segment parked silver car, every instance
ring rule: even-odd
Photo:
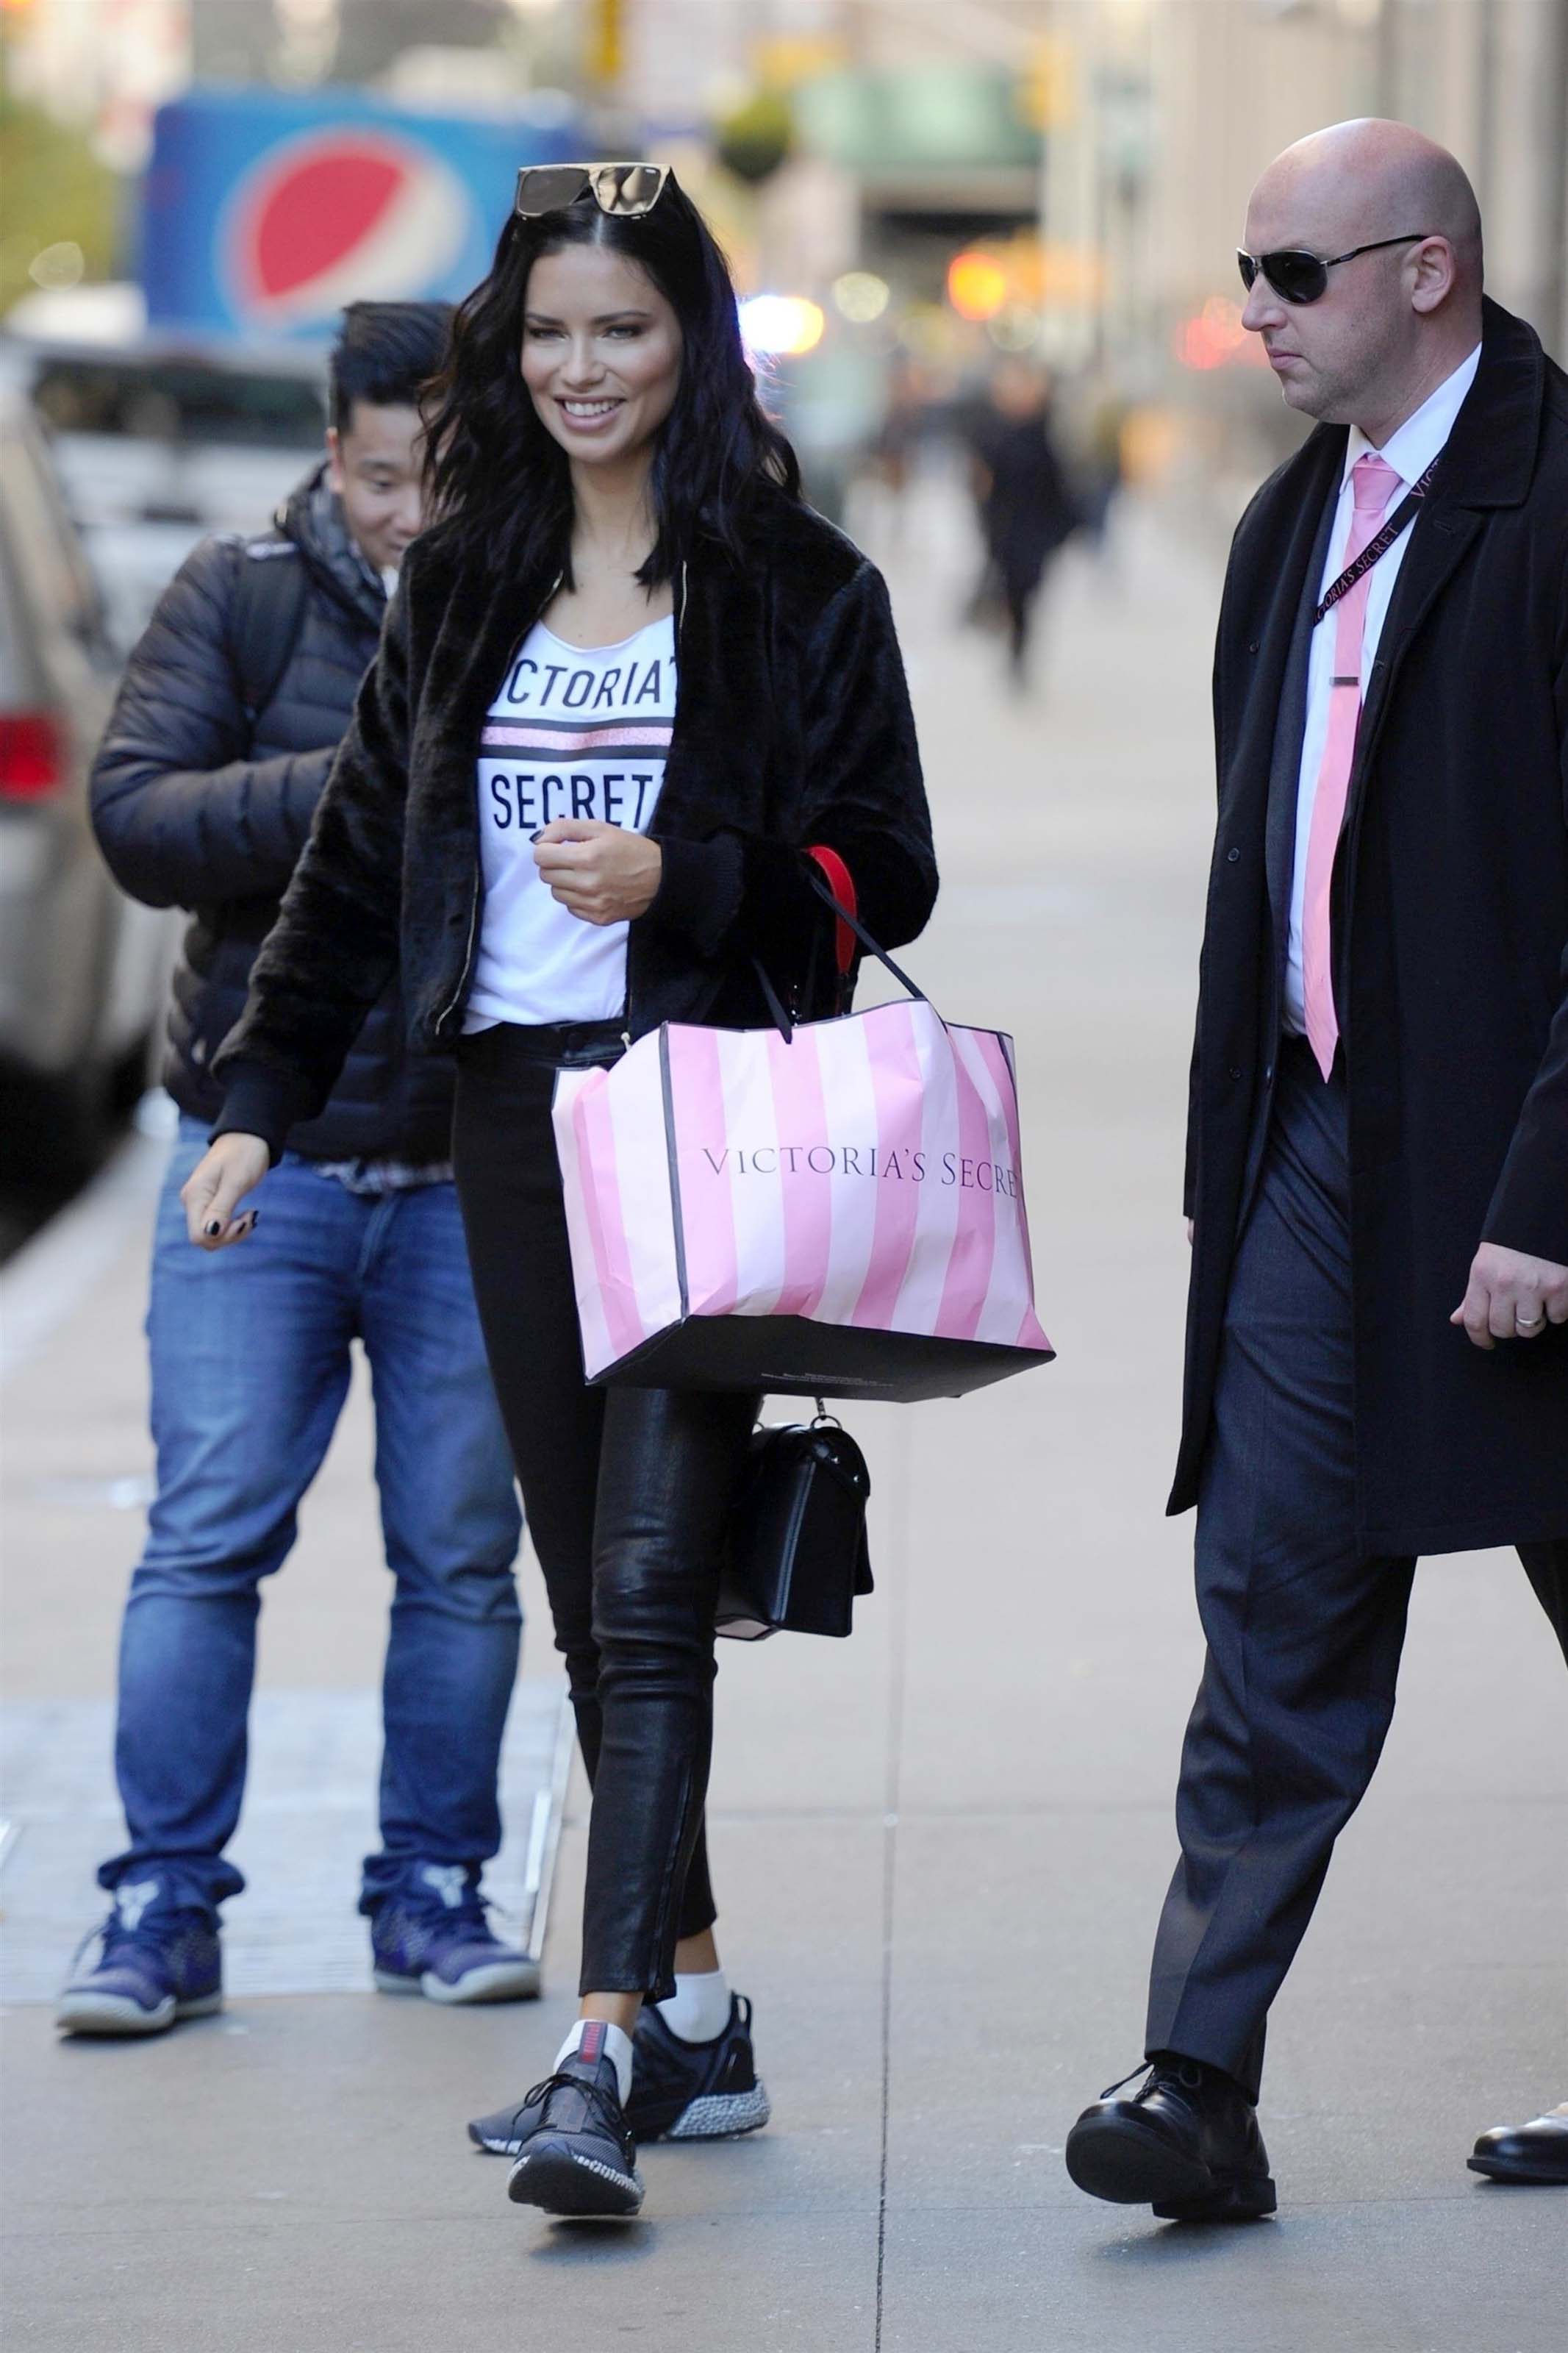
[[[321,451],[325,416],[322,362],[316,353],[179,342],[150,334],[120,347],[0,334],[0,379],[26,394],[47,427],[63,495],[99,579],[110,638],[122,655],[138,640],[158,596],[197,540],[211,531],[258,532]]]
[[[87,788],[90,765],[109,713],[116,666],[94,577],[65,509],[47,448],[25,397],[0,386],[0,1176],[16,1179],[81,1173],[93,1163],[116,1095],[134,1096],[144,1083],[149,1039],[159,1015],[170,950],[170,918],[128,901],[106,872],[89,824]]]

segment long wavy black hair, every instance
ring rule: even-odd
[[[671,305],[682,333],[681,366],[676,398],[656,438],[649,484],[657,538],[637,578],[647,587],[672,579],[699,533],[710,534],[738,558],[748,510],[764,483],[799,497],[799,469],[791,445],[763,409],[742,343],[734,289],[725,259],[698,210],[670,174],[652,211],[635,219],[605,216],[590,196],[537,219],[511,216],[500,234],[490,272],[458,308],[447,367],[427,388],[425,405],[431,528],[455,550],[463,570],[508,577],[544,565],[571,578],[570,552],[574,509],[567,455],[539,417],[520,370],[528,280],[536,260],[572,246],[605,246],[638,265]]]

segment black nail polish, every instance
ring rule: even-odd
[[[530,838],[531,844],[537,844],[542,838],[542,829],[531,834]]]
[[[222,1230],[220,1221],[213,1220],[205,1227],[205,1234],[209,1238],[216,1237]]]

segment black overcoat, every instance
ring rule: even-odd
[[[841,533],[804,505],[769,490],[756,501],[737,553],[700,538],[682,568],[676,596],[678,703],[652,835],[662,848],[662,881],[652,907],[628,927],[626,1029],[635,1038],[669,1020],[745,1027],[767,1019],[755,965],[804,1018],[834,1010],[833,917],[814,894],[808,845],[834,848],[850,868],[865,926],[886,947],[911,939],[924,927],[936,896],[936,870],[913,722],[886,589],[879,573]],[[247,1008],[213,1065],[226,1092],[216,1129],[258,1133],[274,1148],[328,1097],[364,1012],[396,973],[415,1051],[449,1052],[460,1034],[483,906],[476,785],[481,726],[517,646],[551,601],[557,579],[467,575],[439,530],[416,542],[406,556],[381,641],[278,917],[255,965]]]
[[[1527,324],[1487,302],[1481,362],[1405,552],[1371,678],[1333,881],[1334,976],[1349,1092],[1358,1528],[1367,1551],[1416,1554],[1568,1536],[1568,1325],[1483,1353],[1448,1322],[1482,1240],[1568,1264],[1568,381]],[[1214,681],[1219,811],[1203,951],[1188,1155],[1188,1212],[1195,1217],[1183,1437],[1171,1510],[1194,1504],[1248,1166],[1276,1061],[1278,991],[1266,853],[1270,768],[1287,663],[1323,512],[1342,477],[1347,428],[1321,427],[1258,492],[1237,527],[1223,596]]]

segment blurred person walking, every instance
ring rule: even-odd
[[[1087,429],[1079,473],[1079,501],[1082,531],[1096,557],[1102,578],[1115,586],[1119,570],[1114,518],[1128,480],[1126,445],[1131,406],[1110,381],[1102,382],[1088,403]]]
[[[1016,688],[1026,685],[1034,614],[1049,564],[1075,529],[1079,517],[1051,433],[1049,379],[1023,361],[1008,361],[997,368],[971,428],[974,491],[990,575],[1000,587],[1006,617],[1010,674]]]
[[[1417,1556],[1515,1544],[1554,1634],[1568,1650],[1568,383],[1528,325],[1482,297],[1481,220],[1456,160],[1399,123],[1342,123],[1285,151],[1253,191],[1242,255],[1247,327],[1261,338],[1288,404],[1321,423],[1254,499],[1235,536],[1220,619],[1215,679],[1219,806],[1193,1070],[1187,1206],[1193,1250],[1184,1430],[1171,1509],[1197,1505],[1196,1584],[1208,1654],[1183,1756],[1176,1814],[1182,1851],[1155,1941],[1142,2084],[1091,2105],[1068,2138],[1068,2171],[1091,2194],[1191,2221],[1261,2216],[1277,2201],[1256,2114],[1268,2013],[1310,1918],[1336,1840],[1371,1780],[1388,1727]],[[1562,2133],[1549,2117],[1508,2136],[1502,2157],[1561,2165]]]
[[[99,1873],[114,1907],[58,2007],[59,2026],[79,2035],[148,2034],[221,2004],[218,1906],[245,1884],[225,1851],[242,1809],[260,1580],[282,1565],[346,1397],[356,1335],[373,1371],[383,1533],[395,1585],[384,1672],[379,1851],[365,1859],[360,1910],[369,1915],[376,1985],[454,2004],[536,1993],[537,1964],[493,1936],[479,1893],[481,1867],[500,1842],[496,1778],[521,1625],[512,1572],[521,1523],[479,1325],[449,1158],[453,1086],[447,1062],[407,1050],[396,990],[363,1009],[340,1075],[266,1185],[260,1229],[244,1256],[210,1263],[190,1251],[180,1198],[222,1102],[211,1059],[243,1008],[252,965],[301,849],[381,628],[388,590],[422,520],[420,386],[443,364],[451,314],[444,305],[351,305],[333,354],[328,456],[294,493],[269,535],[204,541],[167,590],[131,659],[93,776],[93,822],[112,871],[134,897],[195,911],[174,981],[165,1081],[182,1113],[156,1221],[148,1329],[158,1485],[122,1627],[116,1765],[131,1842]]]
[[[607,1064],[665,1021],[747,1026],[768,1018],[760,973],[804,1019],[836,1009],[835,920],[815,893],[809,845],[836,849],[853,876],[867,926],[893,944],[922,929],[936,878],[911,715],[885,586],[849,541],[800,501],[795,454],[757,403],[727,269],[697,210],[663,169],[637,164],[525,167],[490,275],[463,304],[430,429],[436,524],[409,554],[377,661],[219,1073],[226,1095],[213,1149],[184,1188],[192,1238],[210,1251],[253,1241],[240,1203],[331,1087],[366,1004],[399,973],[416,1043],[458,1055],[455,1161],[489,1355],[568,1673],[592,1797],[578,2023],[535,2088],[469,2128],[479,2145],[512,2155],[509,2195],[554,2213],[634,2214],[643,2200],[635,2139],[733,2135],[766,2123],[746,2003],[731,1994],[719,1957],[704,1833],[721,1552],[759,1399],[746,1395],[586,1386],[551,1107],[558,1071]]]

